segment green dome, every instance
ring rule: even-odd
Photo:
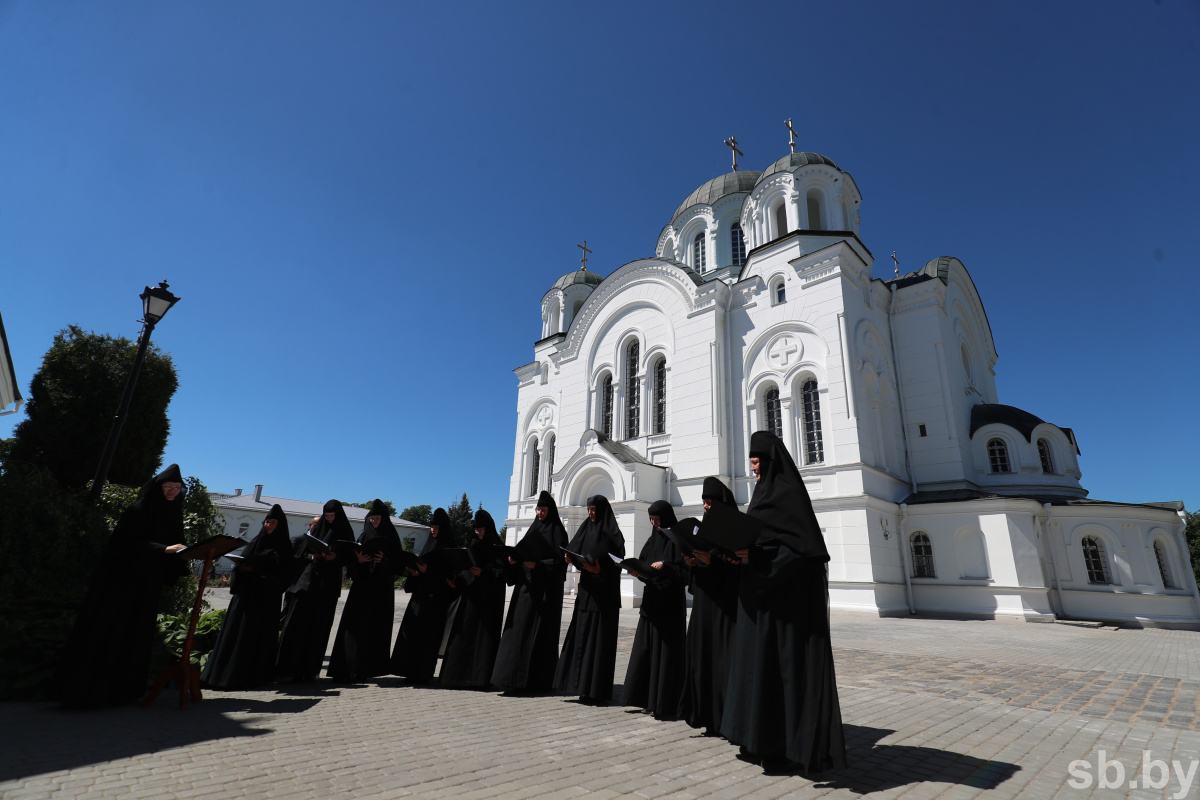
[[[683,212],[696,205],[711,205],[721,198],[731,194],[750,191],[763,173],[756,171],[743,171],[739,170],[715,178],[705,183],[689,195],[677,209],[672,218],[671,225],[675,222]]]
[[[820,154],[808,152],[799,152],[790,154],[778,160],[763,172],[757,182],[760,183],[772,174],[784,171],[791,171],[812,164],[821,164],[829,166],[841,171],[837,164],[830,159]]]
[[[558,279],[551,288],[554,289],[563,290],[573,285],[582,285],[595,286],[600,284],[604,279],[604,277],[596,273],[581,269],[567,274]]]

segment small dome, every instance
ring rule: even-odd
[[[683,212],[696,205],[711,205],[723,197],[740,192],[749,192],[760,178],[762,173],[755,171],[746,171],[738,170],[715,178],[705,183],[689,195],[677,209],[672,217],[671,224],[675,222]]]
[[[596,273],[582,269],[568,273],[557,280],[552,287],[552,289],[564,290],[573,285],[579,285],[598,286],[604,279],[604,277]]]
[[[784,171],[793,171],[801,167],[812,164],[824,164],[840,171],[839,167],[830,159],[820,154],[808,152],[795,152],[780,158],[763,172],[757,182],[760,183],[772,174]]]

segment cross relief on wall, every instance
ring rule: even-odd
[[[790,363],[793,356],[799,352],[799,347],[793,337],[785,335],[776,340],[771,346],[768,351],[768,355],[769,359],[774,366],[781,368],[786,368]]]
[[[544,428],[548,427],[551,423],[553,418],[553,412],[550,407],[545,405],[537,412],[536,419],[539,427]]]

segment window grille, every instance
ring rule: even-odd
[[[915,532],[910,538],[913,563],[913,577],[922,578],[936,578],[935,574],[931,540],[925,532]]]
[[[1154,551],[1160,574],[1164,587],[1169,588],[1175,588],[1172,580],[1167,557],[1163,547],[1162,540],[1154,541]]]
[[[661,358],[656,361],[653,378],[654,384],[654,433],[658,434],[665,433],[666,407],[665,359]]]
[[[693,263],[694,269],[698,272],[703,272],[706,267],[706,251],[704,239],[705,236],[704,231],[696,234],[693,240]]]
[[[551,435],[549,439],[547,447],[548,453],[547,457],[548,461],[548,476],[553,475],[555,460],[556,436]]]
[[[607,437],[611,438],[613,434],[613,384],[611,374],[605,376],[602,384],[601,395],[601,432]]]
[[[628,345],[626,357],[626,404],[625,439],[637,438],[639,434],[640,404],[640,395],[638,379],[638,363],[640,355],[640,344],[635,340]]]
[[[1041,463],[1042,472],[1048,474],[1055,473],[1052,455],[1048,441],[1045,439],[1038,439],[1038,451]]]
[[[779,390],[773,386],[764,392],[764,417],[766,426],[765,430],[770,431],[782,439],[782,421],[780,405]]]
[[[1082,547],[1089,583],[1096,584],[1107,584],[1111,583],[1109,576],[1106,558],[1102,541],[1095,537],[1087,536],[1082,539]]]
[[[734,222],[731,226],[730,230],[731,248],[731,262],[733,266],[740,267],[744,265],[746,256],[744,232],[739,222]]]
[[[1000,438],[995,438],[988,441],[987,448],[990,465],[990,471],[995,474],[1009,473],[1011,472],[1006,444]]]
[[[818,386],[816,381],[811,379],[803,383],[802,390],[802,402],[805,460],[806,464],[819,464],[823,462],[823,444],[820,415]]]
[[[537,496],[539,489],[540,455],[536,440],[535,440],[532,446],[530,465],[530,486],[528,496]]]

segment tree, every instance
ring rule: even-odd
[[[25,409],[27,418],[18,424],[3,450],[5,470],[38,468],[49,473],[68,491],[81,490],[94,475],[137,351],[137,344],[126,338],[87,332],[73,325],[59,332],[32,379]],[[152,345],[147,352],[123,431],[107,477],[111,483],[140,487],[154,475],[160,464],[170,430],[166,410],[178,384],[171,357]]]
[[[358,508],[369,509],[373,505],[373,500],[369,500],[362,503],[353,503],[345,501],[339,501],[345,506]],[[381,500],[389,512],[390,516],[396,516],[397,514],[395,506],[391,501]]]
[[[1198,583],[1200,583],[1200,511],[1194,512],[1189,512],[1185,510],[1184,513],[1186,521],[1185,536],[1189,550],[1192,569]]]
[[[427,504],[407,507],[399,514],[400,519],[416,523],[428,527],[432,513],[432,506]]]
[[[454,535],[454,542],[460,545],[464,545],[470,541],[470,537],[473,537],[474,523],[474,511],[465,491],[458,502],[450,505],[447,509]]]

